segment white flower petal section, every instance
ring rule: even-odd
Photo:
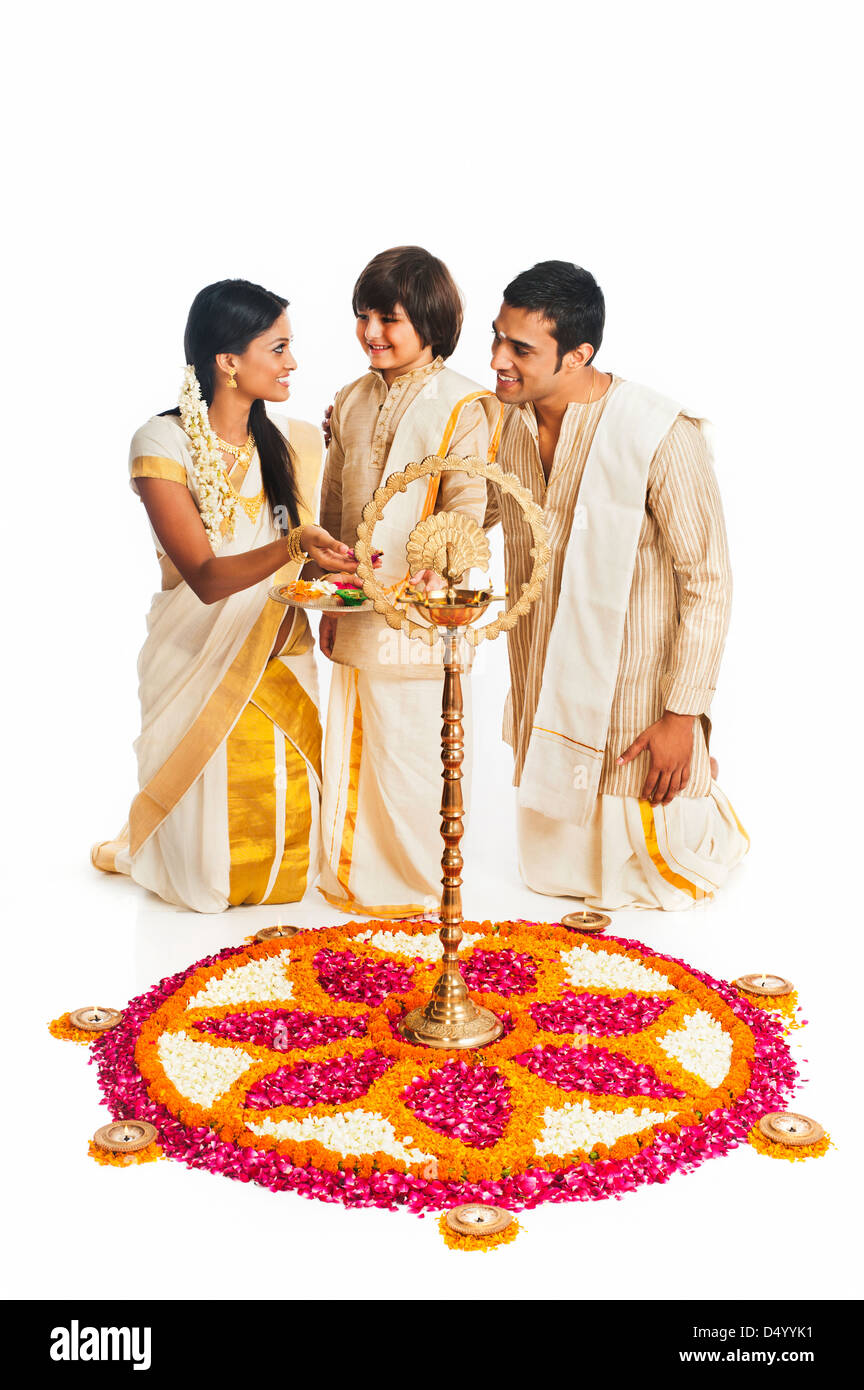
[[[228,1005],[249,1002],[280,1002],[290,1000],[293,996],[293,987],[286,973],[287,953],[283,951],[279,956],[254,960],[225,973],[221,978],[214,978],[188,1002],[187,1008]]]
[[[370,931],[358,935],[354,940],[364,942],[385,953],[413,958],[421,957],[425,961],[438,961],[442,958],[443,950],[438,934],[428,935],[421,934],[413,935],[403,932],[378,932],[374,934]],[[483,934],[471,934],[465,933],[460,944],[460,957],[483,939]]]
[[[405,1146],[412,1142],[409,1135],[399,1140],[391,1123],[382,1116],[372,1112],[359,1111],[352,1113],[339,1113],[327,1116],[307,1116],[300,1120],[282,1120],[275,1122],[268,1116],[259,1123],[251,1122],[247,1113],[246,1120],[248,1129],[261,1137],[272,1136],[279,1140],[306,1141],[315,1140],[330,1150],[344,1155],[382,1152],[407,1163],[428,1163],[433,1156]]]
[[[588,946],[582,945],[562,954],[561,960],[570,983],[578,987],[601,987],[609,989],[622,989],[656,993],[670,992],[675,988],[665,976],[626,956],[597,951]]]
[[[588,1101],[578,1101],[555,1110],[547,1109],[544,1113],[545,1127],[534,1146],[538,1155],[555,1154],[564,1157],[579,1150],[590,1152],[591,1148],[598,1143],[610,1145],[623,1136],[637,1133],[652,1125],[671,1118],[672,1112],[664,1113],[645,1108],[638,1111],[632,1109],[616,1112],[594,1109]]]
[[[231,1086],[253,1063],[253,1059],[239,1047],[221,1047],[191,1039],[184,1033],[165,1033],[159,1038],[158,1053],[160,1061],[167,1077],[184,1097],[204,1107],[209,1106]]]
[[[698,1010],[689,1016],[681,1028],[670,1032],[658,1040],[659,1045],[669,1056],[673,1057],[688,1071],[713,1087],[720,1085],[728,1073],[732,1056],[732,1039],[719,1022],[704,1010]]]

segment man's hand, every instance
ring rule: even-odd
[[[617,765],[629,764],[646,749],[650,752],[650,761],[641,796],[653,805],[667,805],[686,785],[689,780],[694,738],[694,721],[696,716],[682,715],[667,711],[662,718],[643,731],[617,760]]]
[[[337,615],[326,612],[321,615],[319,629],[319,647],[322,655],[331,658],[336,633]]]

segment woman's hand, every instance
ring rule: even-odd
[[[352,575],[356,570],[356,562],[349,547],[336,540],[322,526],[306,525],[301,528],[301,544],[311,561],[323,570],[341,572]]]

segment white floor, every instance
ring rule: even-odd
[[[67,1009],[93,1002],[119,1006],[163,977],[275,920],[273,909],[237,909],[218,917],[201,917],[168,907],[124,880],[97,875],[87,864],[87,842],[113,826],[96,816],[96,800],[106,782],[117,789],[126,765],[107,761],[75,787],[67,774],[57,791],[56,822],[64,827],[53,849],[50,878],[37,868],[52,827],[43,827],[37,844],[29,834],[17,868],[20,903],[6,929],[18,961],[6,992],[7,1058],[21,1088],[14,1116],[14,1148],[8,1144],[11,1252],[4,1265],[15,1297],[354,1297],[361,1288],[383,1298],[439,1296],[521,1298],[845,1298],[853,1296],[856,1259],[847,1243],[857,1159],[852,1128],[859,1108],[844,1059],[852,1051],[857,982],[844,970],[840,949],[849,933],[852,905],[832,903],[817,820],[803,837],[794,801],[768,801],[744,760],[723,779],[754,839],[754,849],[718,901],[683,914],[616,913],[612,927],[725,979],[752,970],[778,971],[796,981],[809,1023],[792,1044],[806,1078],[797,1105],[829,1127],[838,1147],[820,1162],[774,1163],[746,1146],[664,1186],[645,1187],[619,1201],[550,1206],[526,1213],[518,1241],[484,1260],[479,1283],[477,1264],[447,1251],[431,1219],[327,1205],[244,1185],[165,1162],[127,1170],[101,1169],[86,1156],[87,1140],[106,1116],[85,1049],[53,1041],[44,1024]],[[568,904],[529,893],[518,881],[507,751],[498,744],[495,719],[480,721],[473,813],[465,848],[464,916],[555,919]],[[323,925],[338,916],[313,893],[283,917],[302,926]],[[503,648],[477,667],[474,698],[500,686]],[[82,806],[80,828],[67,804]],[[68,748],[72,767],[86,763]]]

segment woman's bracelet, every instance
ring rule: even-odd
[[[285,538],[287,549],[287,560],[289,563],[294,562],[299,562],[303,564],[309,559],[308,555],[303,549],[301,537],[303,528],[298,526],[289,532]]]

